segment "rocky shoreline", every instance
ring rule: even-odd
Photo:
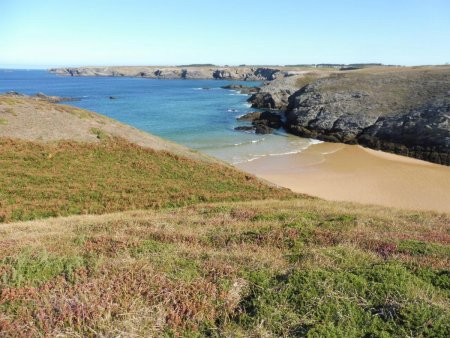
[[[444,165],[450,165],[450,67],[403,67],[391,69],[383,68],[357,71],[331,72],[327,74],[307,73],[301,75],[277,79],[268,83],[247,100],[256,108],[281,110],[287,120],[282,126],[290,133],[303,137],[314,138],[330,142],[338,142],[350,144],[358,144],[371,148],[416,158]]]

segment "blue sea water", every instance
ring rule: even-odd
[[[246,123],[236,121],[236,117],[255,110],[245,100],[249,97],[220,87],[229,84],[260,85],[256,82],[247,82],[212,80],[166,80],[119,77],[67,77],[54,75],[44,70],[0,70],[0,92],[15,91],[26,94],[34,94],[41,92],[50,95],[77,98],[81,100],[65,103],[100,113],[140,129],[195,149],[234,164],[252,160],[260,157],[299,152],[308,147],[313,141],[278,132],[269,136],[235,131],[234,127]],[[109,99],[112,95],[117,99]]]

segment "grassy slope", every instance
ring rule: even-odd
[[[107,138],[102,143],[79,143],[66,141],[52,144],[47,144],[0,138],[0,221],[28,220],[37,218],[77,214],[95,214],[125,210],[144,208],[172,207],[207,201],[230,201],[255,199],[291,197],[295,195],[285,189],[272,188],[253,177],[221,164],[194,160],[163,152],[141,147],[120,139]]]
[[[431,213],[401,212],[387,209],[326,202],[294,195],[286,190],[271,188],[252,177],[212,161],[197,161],[165,152],[141,147],[112,136],[102,128],[91,130],[83,123],[87,135],[94,132],[96,143],[81,143],[66,141],[47,143],[0,138],[0,217],[7,222],[60,215],[98,213],[143,208],[157,209],[95,216],[86,215],[26,222],[0,224],[0,336],[56,336],[138,335],[285,336],[299,335],[348,337],[365,336],[449,336],[450,309],[450,216]],[[10,123],[9,128],[26,114],[14,104],[15,113],[3,112]],[[56,108],[51,105],[52,114],[61,119]],[[215,205],[202,202],[225,201]],[[33,102],[31,112],[38,113]],[[267,198],[271,201],[253,201]]]
[[[5,335],[124,335],[241,336],[400,337],[449,337],[450,310],[450,286],[449,279],[450,257],[450,217],[431,213],[402,212],[379,208],[303,199],[299,200],[203,204],[178,209],[155,211],[139,211],[99,216],[84,216],[0,225],[0,330]]]

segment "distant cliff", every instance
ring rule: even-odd
[[[228,67],[206,66],[182,67],[159,67],[155,66],[147,67],[135,67],[119,66],[117,67],[87,67],[65,68],[53,68],[48,71],[59,75],[70,76],[99,76],[122,77],[138,77],[160,79],[220,79],[231,80],[254,81],[260,81],[273,80],[278,77],[283,77],[290,73],[281,67],[277,68],[263,67]]]

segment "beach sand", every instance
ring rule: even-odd
[[[450,167],[435,164],[402,156],[394,155],[357,146],[329,143],[319,143],[311,146],[303,152],[296,154],[264,157],[250,162],[238,164],[238,168],[255,175],[280,186],[286,187],[294,191],[319,197],[328,200],[347,201],[418,210],[431,210],[441,212],[450,212]]]

